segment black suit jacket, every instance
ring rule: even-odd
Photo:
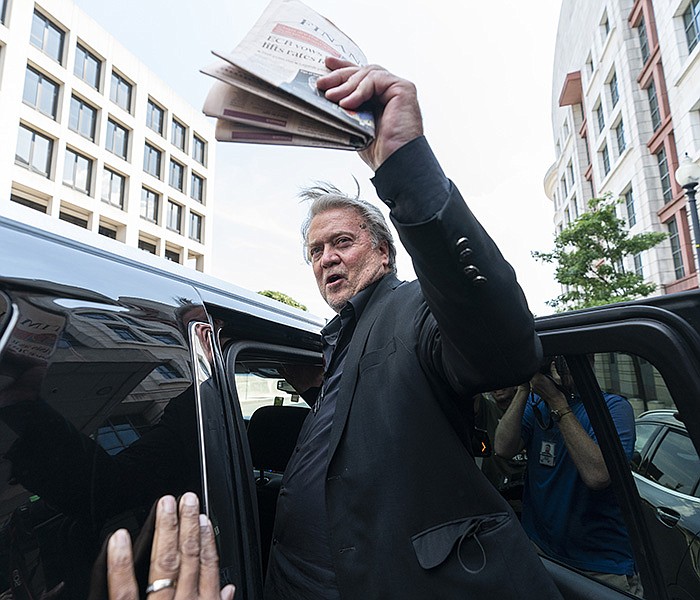
[[[406,226],[394,220],[402,242],[413,259],[418,281],[404,283],[389,274],[379,284],[361,315],[348,350],[331,434],[326,490],[331,546],[341,598],[356,600],[399,598],[403,600],[494,598],[501,600],[561,598],[508,505],[482,475],[465,445],[473,421],[471,396],[477,392],[527,381],[540,362],[540,348],[529,309],[509,265],[468,209],[453,185],[448,202],[434,218],[421,224]],[[467,254],[469,265],[476,266],[487,281],[473,281],[473,270],[464,271]],[[464,251],[466,237],[471,254]]]

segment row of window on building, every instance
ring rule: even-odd
[[[51,167],[54,141],[24,125],[20,125],[15,159],[17,164],[49,177]],[[62,184],[89,195],[93,194],[93,182],[94,160],[68,147],[65,154]],[[105,166],[102,171],[101,200],[122,210],[126,210],[127,192],[127,177],[117,171]],[[141,217],[160,225],[162,221],[160,210],[161,195],[155,191],[143,186],[141,198]],[[183,233],[182,218],[184,207],[173,200],[168,200],[166,222],[168,228],[179,233]],[[189,211],[192,219],[189,236],[196,241],[202,241],[202,217],[195,212]],[[198,190],[198,195],[202,195],[203,180],[192,174],[192,188]]]
[[[30,41],[37,48],[60,64],[63,64],[65,32],[48,17],[35,9],[33,18]],[[73,74],[101,93],[103,85],[102,81],[103,61],[83,45],[77,42]],[[109,91],[110,101],[132,115],[133,110],[134,84],[123,75],[113,69],[111,73]],[[147,105],[146,120],[147,126],[160,135],[166,136],[166,110],[150,98]],[[171,121],[170,141],[175,146],[187,154],[188,127],[174,116]],[[44,112],[55,118],[56,103],[58,84],[48,79],[47,84],[46,98],[43,102]],[[206,167],[206,142],[199,136],[193,133],[192,144],[192,157]],[[86,137],[90,137],[89,132],[90,128],[86,128]],[[36,73],[39,78],[43,75]]]

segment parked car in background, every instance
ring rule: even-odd
[[[88,232],[61,237],[0,217],[0,597],[16,599],[85,599],[92,565],[104,539],[119,526],[138,533],[154,500],[161,494],[197,490],[217,532],[222,581],[236,583],[236,600],[261,600],[264,569],[280,478],[306,408],[282,380],[285,364],[321,365],[320,319],[232,285],[119,245],[97,249],[86,244]],[[646,600],[692,600],[700,598],[697,539],[689,510],[698,487],[675,467],[700,445],[700,291],[540,318],[536,326],[547,355],[565,355],[591,420],[625,517]],[[677,421],[641,416],[638,437],[639,460],[633,472],[618,439],[600,389],[628,397],[637,414],[662,407],[680,415]],[[541,557],[566,600],[618,600],[629,596],[549,557]],[[660,461],[668,436],[681,436],[675,459]]]
[[[636,420],[636,439],[633,463],[634,478],[639,492],[646,522],[652,524],[655,538],[663,539],[666,550],[662,567],[668,571],[667,578],[676,579],[676,584],[683,589],[698,589],[698,566],[700,559],[700,459],[683,422],[679,420],[676,411],[667,409],[644,412]]]

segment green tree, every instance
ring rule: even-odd
[[[268,290],[258,291],[259,294],[276,300],[301,310],[306,311],[308,310],[306,306],[298,302],[289,296],[283,293],[278,291]]]
[[[554,250],[550,252],[532,251],[532,256],[537,260],[556,265],[555,278],[566,291],[546,303],[558,311],[585,308],[647,296],[655,291],[657,285],[644,281],[642,276],[624,269],[624,258],[652,248],[666,238],[667,234],[659,232],[646,232],[630,236],[624,220],[617,217],[616,208],[624,199],[607,196],[588,200],[589,209],[568,225],[556,236]]]

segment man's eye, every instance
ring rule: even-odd
[[[345,247],[351,244],[352,240],[346,237],[342,237],[337,239],[335,243],[337,245],[335,246]]]
[[[309,249],[309,255],[312,259],[317,257],[321,255],[321,251],[320,247],[313,247]]]

